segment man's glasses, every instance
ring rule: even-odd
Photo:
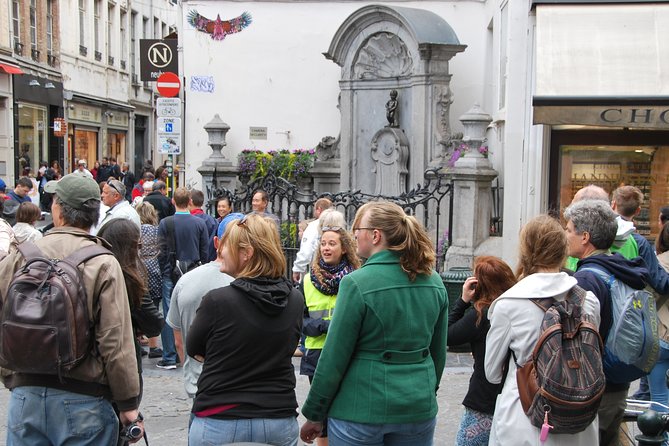
[[[107,180],[107,184],[113,189],[120,195],[124,195],[124,192],[122,192],[121,188],[124,188],[123,184],[119,181],[111,178]]]

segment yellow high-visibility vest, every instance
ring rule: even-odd
[[[326,295],[317,290],[311,281],[309,273],[304,277],[304,286],[305,302],[308,308],[310,318],[318,319],[331,320],[337,296],[335,295]],[[307,336],[305,340],[305,345],[306,349],[322,349],[325,343],[326,333],[319,336]]]

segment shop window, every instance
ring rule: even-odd
[[[651,131],[636,138],[634,133],[609,144],[608,137],[601,138],[600,144],[591,144],[592,137],[584,136],[582,144],[576,142],[578,133],[574,132],[568,139],[575,141],[562,144],[553,143],[553,159],[556,164],[556,168],[551,169],[556,180],[554,202],[561,211],[569,205],[576,191],[585,186],[592,184],[600,186],[610,193],[619,186],[630,185],[638,187],[644,195],[644,202],[639,213],[634,220],[637,231],[653,241],[659,230],[658,216],[660,207],[669,205],[669,145],[664,145],[659,140],[657,144],[646,144],[654,139]],[[612,133],[615,140],[615,132],[607,132]]]
[[[85,129],[76,128],[74,134],[75,135],[74,142],[74,155],[72,158],[72,169],[75,169],[80,159],[86,160],[89,171],[92,167],[97,159],[97,145],[98,135],[97,131]]]
[[[47,112],[45,107],[23,103],[19,103],[18,122],[18,136],[17,171],[18,175],[22,175],[24,169],[29,168],[33,171],[37,169],[41,160],[45,160],[47,155]]]
[[[123,162],[127,161],[126,158],[126,132],[120,133],[109,132],[108,137],[108,144],[107,155],[116,158],[117,162],[119,165]]]

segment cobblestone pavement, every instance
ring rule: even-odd
[[[151,446],[174,445],[187,445],[187,427],[191,403],[183,388],[181,369],[173,370],[158,369],[155,365],[157,359],[143,359],[144,396],[141,409],[146,419],[145,423]],[[467,389],[473,363],[470,353],[448,353],[447,358],[447,367],[442,378],[438,395],[439,411],[435,436],[435,446],[453,445],[462,410],[461,402]],[[10,392],[3,389],[0,393],[0,445],[6,445],[6,426],[7,408]],[[305,401],[309,387],[307,378],[298,374],[296,391],[299,405]],[[299,358],[293,358],[294,369],[299,370]],[[297,418],[301,425],[304,421],[304,417]]]

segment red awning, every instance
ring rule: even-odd
[[[3,71],[8,74],[24,74],[24,72],[18,67],[12,65],[1,63],[0,64],[0,70]]]

